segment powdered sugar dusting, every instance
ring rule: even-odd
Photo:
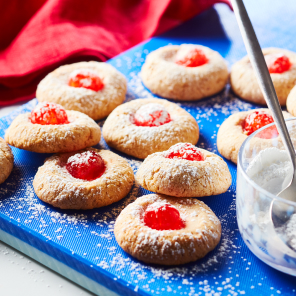
[[[115,241],[113,231],[115,220],[123,208],[147,192],[136,183],[128,196],[119,202],[105,208],[88,211],[67,211],[56,209],[40,201],[33,192],[32,181],[38,167],[42,165],[46,156],[13,149],[16,158],[15,166],[11,176],[5,183],[0,186],[0,215],[8,218],[11,225],[18,225],[42,236],[47,240],[68,249],[74,260],[83,258],[83,262],[88,262],[97,273],[105,269],[109,275],[123,285],[141,293],[173,295],[240,295],[245,294],[245,277],[249,278],[249,289],[257,289],[267,281],[266,267],[262,272],[257,259],[257,265],[253,264],[253,258],[247,250],[239,234],[236,221],[235,202],[235,189],[233,185],[225,195],[211,197],[203,199],[214,211],[222,223],[222,236],[220,244],[209,254],[205,258],[191,264],[179,267],[162,267],[143,264],[124,253]],[[197,146],[215,152],[217,131],[224,119],[235,112],[248,110],[256,107],[251,104],[235,98],[228,85],[223,92],[201,101],[177,103],[194,117],[199,124],[201,136]],[[148,52],[153,49],[143,46],[132,51],[130,55],[124,55],[114,59],[114,63],[129,79],[126,101],[139,98],[156,97],[142,84],[139,71]],[[37,105],[37,100],[33,100],[20,109],[6,116],[0,123],[0,131],[1,137],[17,114],[31,111]],[[135,173],[142,161],[127,158]],[[282,290],[279,283],[274,282],[268,291],[274,294]],[[79,96],[75,91],[88,93],[92,90],[73,88],[72,96]],[[97,147],[109,149],[103,138]],[[235,173],[234,166],[229,163],[231,170]],[[102,126],[103,120],[98,124]]]
[[[266,190],[276,195],[280,192],[287,187],[292,178],[293,172],[292,165],[288,155],[286,151],[272,147],[261,151],[259,153],[250,164],[248,168],[247,173],[256,183]]]
[[[73,155],[68,158],[67,163],[72,163],[74,165],[85,164],[89,163],[93,161],[92,159],[93,155],[91,152],[92,151],[86,151],[82,153],[77,153]]]
[[[46,113],[48,109],[47,106],[49,106],[49,108],[54,108],[58,116],[63,116],[65,111],[65,109],[60,105],[55,103],[43,102],[41,103],[39,103],[33,110],[37,117],[41,117],[44,113]]]
[[[114,237],[113,230],[115,219],[124,208],[139,196],[143,195],[145,191],[135,184],[129,195],[120,202],[102,209],[96,209],[89,211],[65,211],[53,208],[38,200],[32,186],[32,180],[38,166],[43,163],[41,159],[33,171],[32,177],[24,179],[19,174],[20,170],[14,170],[12,174],[12,180],[19,180],[23,185],[16,190],[16,181],[8,181],[5,187],[0,187],[0,211],[7,213],[12,221],[23,224],[37,232],[48,240],[65,246],[70,239],[73,243],[69,248],[73,256],[80,256],[90,261],[94,268],[104,269],[113,274],[115,278],[120,278],[125,281],[124,284],[151,293],[163,293],[162,289],[171,293],[182,291],[192,295],[201,292],[205,293],[210,289],[220,294],[220,289],[228,291],[238,291],[236,274],[231,261],[241,259],[240,243],[235,233],[229,223],[236,224],[235,219],[229,221],[229,217],[235,217],[235,201],[230,205],[218,216],[222,224],[222,236],[221,241],[217,248],[203,259],[184,267],[156,267],[143,264],[126,255],[116,243]],[[142,161],[127,158],[135,173]],[[227,284],[225,276],[219,278],[219,271],[223,265],[228,271]],[[216,279],[208,282],[204,281],[207,275],[211,275],[213,272],[217,273]],[[99,147],[108,148],[102,138]],[[155,285],[160,281],[165,284]],[[2,198],[7,195],[10,198]],[[37,104],[33,100],[32,104]],[[33,108],[31,104],[28,108]]]

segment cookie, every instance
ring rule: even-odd
[[[168,149],[171,146],[179,142],[188,142],[196,145],[199,138],[199,130],[198,125],[193,117],[187,112],[175,104],[162,99],[138,99],[124,104],[116,108],[108,117],[103,127],[103,135],[105,140],[109,146],[114,148],[129,155],[142,159],[146,158],[150,154]]]
[[[5,141],[1,138],[0,139],[0,165],[1,169],[0,176],[0,184],[4,182],[7,179],[11,172],[13,168],[14,157],[10,148]]]
[[[248,56],[247,56],[242,59],[234,64],[231,70],[230,79],[232,90],[240,97],[248,101],[259,104],[266,105],[265,100],[259,86],[254,72]],[[262,50],[265,57],[269,66],[269,57],[276,57],[282,55],[282,54],[287,57],[291,67],[287,67],[286,71],[279,73],[270,73],[279,101],[282,106],[285,106],[288,95],[296,83],[296,53],[287,50],[276,48],[267,48]],[[271,71],[272,69],[269,70],[272,72],[277,72],[275,71]]]
[[[170,45],[162,47],[150,53],[147,57],[141,71],[141,75],[144,85],[152,92],[160,96],[171,99],[180,100],[187,100],[192,101],[201,99],[219,92],[223,89],[228,79],[228,71],[226,63],[219,53],[205,46],[189,44],[183,44],[181,45]],[[188,64],[189,61],[194,63]]]
[[[39,84],[37,88],[36,96],[39,102],[52,102],[60,104],[67,110],[72,110],[82,112],[95,120],[99,120],[107,116],[119,105],[123,103],[127,89],[127,83],[125,77],[112,66],[106,63],[92,61],[90,62],[81,62],[62,66],[47,75]]]
[[[296,116],[296,87],[293,87],[291,91],[288,96],[286,106],[287,104],[287,108],[288,112],[294,116]]]
[[[221,234],[221,225],[219,220],[209,207],[199,200],[188,198],[178,198],[157,194],[151,194],[140,197],[134,202],[130,204],[121,212],[116,221],[114,229],[115,238],[120,246],[123,250],[139,260],[148,263],[167,265],[176,265],[183,264],[197,260],[203,257],[217,246],[220,240]],[[179,224],[175,223],[177,219]]]
[[[65,111],[60,105],[49,103],[38,104],[32,112],[18,115],[7,130],[5,136],[5,141],[9,144],[18,148],[34,152],[43,153],[53,153],[68,152],[83,149],[98,144],[100,140],[101,134],[100,128],[95,121],[90,118],[86,115],[77,111]],[[31,122],[35,119],[34,123]]]
[[[43,166],[39,167],[34,179],[33,184],[36,195],[43,201],[61,209],[91,209],[106,206],[118,201],[125,197],[129,193],[134,181],[134,175],[132,169],[126,160],[112,152],[107,150],[100,150],[93,148],[89,148],[84,150],[73,153],[58,154],[51,157],[46,160]],[[97,165],[100,167],[93,166]]]
[[[147,157],[139,168],[136,175],[136,179],[142,187],[153,192],[179,197],[201,197],[220,194],[225,192],[231,184],[232,179],[227,165],[223,159],[215,154],[203,149],[197,148],[190,144],[179,143],[171,147],[169,150],[152,154]]]
[[[245,128],[245,124],[246,118],[255,112],[261,112],[269,114],[271,116],[269,109],[261,108],[263,109],[257,109],[246,111],[236,113],[227,118],[220,127],[217,136],[217,146],[219,153],[227,159],[231,160],[232,162],[237,163],[239,149],[248,136],[248,132],[246,132]],[[273,139],[276,138],[279,140],[278,134],[275,128],[270,131],[275,134],[268,138],[261,138],[257,137],[253,138],[252,145],[259,145],[263,148],[264,147],[271,147]],[[289,118],[292,116],[287,112],[283,111],[284,118]],[[273,122],[273,118],[272,121],[265,122],[267,124]]]

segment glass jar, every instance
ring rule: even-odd
[[[275,129],[274,123],[266,126],[255,132],[246,139],[240,149],[238,157],[237,180],[237,189],[236,206],[238,226],[243,239],[249,248],[256,256],[267,264],[283,272],[296,276],[296,251],[284,239],[282,233],[283,228],[276,228],[273,223],[271,217],[271,213],[274,212],[274,207],[277,206],[283,211],[287,211],[290,216],[296,213],[296,202],[290,201],[280,198],[256,184],[249,176],[248,169],[253,159],[263,150],[273,147],[283,150],[285,149],[279,136],[272,139],[262,139],[261,136],[269,127]],[[296,119],[286,119],[287,127],[293,143],[296,148]],[[295,234],[296,232],[296,222],[295,224]],[[296,191],[295,193],[295,201],[296,199]]]

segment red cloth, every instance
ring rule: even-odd
[[[175,26],[208,8],[217,2],[223,2],[230,5],[228,0],[46,0],[15,0],[11,1],[0,0],[0,9],[1,13],[0,26],[0,105],[6,105],[34,97],[37,84],[47,73],[62,64],[78,61],[94,59],[103,61],[114,56],[146,39],[163,32]]]

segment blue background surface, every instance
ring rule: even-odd
[[[137,197],[149,192],[135,185],[129,195],[121,201],[105,208],[88,211],[67,211],[54,208],[40,201],[34,193],[32,181],[37,170],[48,155],[33,153],[12,148],[15,156],[15,162],[13,172],[6,182],[0,186],[0,228],[64,263],[121,295],[133,295],[137,293],[144,295],[245,295],[295,295],[296,279],[275,270],[263,263],[250,252],[242,240],[237,227],[235,205],[236,166],[227,161],[234,181],[226,194],[201,199],[214,211],[221,221],[223,234],[221,241],[217,248],[200,261],[178,267],[162,267],[144,264],[127,255],[117,244],[113,232],[114,222],[122,209]],[[230,66],[246,54],[234,16],[227,6],[220,4],[174,30],[139,45],[109,61],[114,66],[128,78],[127,101],[134,99],[154,96],[141,83],[139,72],[147,54],[153,50],[168,44],[194,43],[204,45],[220,52]],[[295,31],[296,27],[296,7],[293,1],[245,1],[260,42],[263,47],[273,46],[286,48],[296,51]],[[196,119],[200,127],[200,139],[197,146],[217,153],[216,142],[217,131],[223,120],[233,113],[258,107],[235,97],[228,86],[220,93],[197,102],[178,103]],[[3,137],[6,129],[18,114],[30,111],[37,104],[35,99],[16,111],[0,120],[0,136]],[[135,172],[142,161],[117,153],[127,158]],[[97,147],[109,149],[103,139]]]

